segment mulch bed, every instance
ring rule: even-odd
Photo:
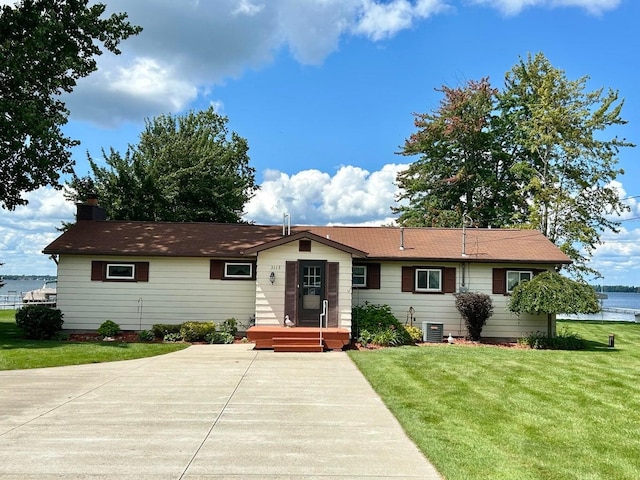
[[[155,339],[150,342],[141,342],[138,337],[138,332],[134,331],[122,331],[117,335],[104,340],[102,336],[94,332],[72,333],[68,335],[67,340],[73,342],[100,342],[104,341],[120,343],[163,343],[163,339]],[[247,343],[240,337],[236,337],[233,343]],[[205,342],[191,342],[196,344]]]
[[[87,332],[85,333],[72,333],[68,335],[68,340],[74,342],[98,342],[103,341],[102,336],[94,332]],[[134,331],[123,331],[114,337],[109,337],[113,340],[105,340],[107,341],[120,342],[120,343],[124,342],[128,343],[139,342],[138,337],[138,333]]]
[[[137,331],[122,331],[117,335],[108,340],[103,340],[101,336],[94,332],[78,333],[72,333],[68,335],[68,341],[77,342],[96,342],[107,341],[121,343],[135,343],[139,342]],[[475,342],[461,338],[455,338],[454,346],[477,347],[512,348],[523,349],[530,348],[525,345],[521,345],[515,342],[505,342],[489,340],[484,340],[480,342]],[[344,348],[347,350],[351,349],[360,350],[375,350],[390,347],[385,347],[377,345],[362,346],[359,342],[353,342]],[[422,347],[431,347],[448,346],[447,341],[440,343],[417,343],[416,345]],[[234,339],[234,343],[247,343],[240,336]],[[156,339],[152,342],[162,343],[163,339]]]
[[[476,342],[460,338],[456,338],[453,345],[468,347],[482,347],[505,348],[526,349],[530,348],[525,345],[521,345],[516,342],[509,342],[489,340],[483,340],[480,342]],[[364,346],[358,342],[353,342],[350,347],[345,348],[347,349],[364,350],[374,350],[386,348],[391,348],[377,345],[372,345]],[[445,341],[441,343],[427,342],[420,342],[415,344],[416,346],[423,347],[435,347],[448,346],[448,342]]]

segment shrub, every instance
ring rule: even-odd
[[[182,323],[180,330],[180,334],[183,340],[187,342],[207,341],[206,338],[207,334],[212,334],[217,330],[214,322],[202,322],[190,321]]]
[[[63,313],[58,309],[54,309],[44,305],[27,305],[17,311],[15,317],[17,326],[23,333],[27,339],[36,340],[46,340],[52,338],[62,330],[63,320]]]
[[[578,334],[570,332],[565,328],[562,328],[555,337],[548,337],[547,333],[537,332],[530,333],[524,337],[518,339],[518,344],[527,346],[533,349],[575,350],[581,350],[586,348],[586,342]]]
[[[154,340],[155,336],[153,332],[149,330],[142,330],[138,332],[138,340],[144,342],[146,342]]]
[[[423,333],[421,329],[417,327],[413,326],[404,326],[404,328],[409,336],[411,340],[412,343],[422,342],[423,338]]]
[[[167,334],[163,336],[163,341],[168,342],[177,342],[182,341],[182,337],[179,332],[177,333],[167,333]]]
[[[365,329],[364,329],[360,331],[360,334],[358,338],[358,342],[364,347],[366,347],[370,344],[371,344],[374,338],[374,334]]]
[[[471,340],[476,341],[480,341],[482,329],[488,319],[493,313],[493,307],[491,299],[489,295],[483,293],[471,292],[467,292],[456,295],[455,305],[461,315],[464,319]]]
[[[380,330],[384,330],[390,327],[398,328],[402,326],[393,314],[389,305],[382,305],[372,304],[367,302],[360,306],[354,306],[352,309],[352,316],[354,328],[354,333],[356,337],[360,337],[360,332],[364,330],[374,333]]]
[[[392,327],[380,329],[375,332],[370,332],[367,330],[362,330],[358,338],[358,342],[364,347],[368,347],[369,345],[390,346],[400,346],[412,343],[409,333],[402,327],[398,328]]]
[[[220,331],[216,332],[208,333],[205,337],[205,341],[211,344],[230,344],[234,342],[234,336],[227,332]]]
[[[98,334],[103,337],[112,337],[116,335],[120,332],[120,326],[116,323],[111,320],[107,320],[101,324],[97,331]]]
[[[218,331],[230,334],[233,337],[235,337],[238,331],[237,324],[237,320],[234,318],[230,318],[223,321],[218,327]]]
[[[154,324],[152,327],[152,331],[155,337],[155,338],[164,339],[166,335],[171,334],[179,334],[181,326],[180,324]]]

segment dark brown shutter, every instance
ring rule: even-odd
[[[414,267],[402,266],[402,285],[401,292],[414,292],[414,275],[415,270]]]
[[[506,269],[502,268],[494,268],[493,273],[492,292],[495,294],[504,294],[506,291]]]
[[[455,293],[456,289],[456,268],[452,267],[448,267],[443,269],[443,293]]]
[[[149,282],[149,262],[135,262],[135,280],[139,282]]]
[[[328,311],[327,326],[337,328],[339,324],[338,314],[339,312],[339,297],[338,293],[339,289],[338,287],[339,281],[339,262],[327,262],[327,283],[326,287],[327,289]]]
[[[373,263],[371,264],[367,264],[367,288],[372,289],[380,289],[380,275],[381,265],[378,263]]]
[[[210,260],[210,279],[221,279],[223,278],[224,268],[224,262],[221,260]]]
[[[92,261],[91,268],[91,281],[103,281],[106,276],[105,274],[106,262],[102,261]]]
[[[251,262],[250,262],[252,266],[252,275],[251,279],[254,280],[256,280],[257,276],[257,261],[253,261]]]
[[[285,268],[285,309],[284,314],[289,315],[290,319],[297,324],[296,315],[297,317],[298,291],[298,262],[294,261],[287,261]]]
[[[541,273],[547,272],[549,270],[543,269],[533,269],[532,274],[533,272],[533,276],[537,275]]]

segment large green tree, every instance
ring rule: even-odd
[[[95,57],[101,54],[103,49],[116,54],[120,53],[118,46],[121,41],[140,32],[141,28],[126,21],[127,15],[121,12],[102,19],[106,6],[100,2],[89,6],[89,0],[23,0],[12,6],[4,5],[0,11],[0,207],[12,210],[17,206],[27,204],[23,194],[43,186],[59,186],[60,175],[73,171],[70,148],[80,143],[64,135],[60,128],[67,123],[69,113],[61,99],[62,93],[71,93],[78,79],[87,76],[97,69]]]
[[[83,200],[92,193],[97,195],[109,218],[113,220],[221,222],[228,223],[240,223],[244,206],[256,191],[255,171],[249,164],[247,140],[227,129],[228,119],[217,114],[212,107],[207,110],[187,113],[181,116],[163,115],[147,121],[137,145],[130,146],[124,155],[112,149],[107,153],[103,151],[105,166],[101,166],[89,156],[92,174],[84,177],[75,176],[69,185],[71,192],[68,198],[78,201]]]
[[[600,240],[601,234],[607,230],[616,231],[619,224],[609,217],[627,210],[611,183],[624,171],[617,166],[619,149],[633,144],[605,132],[609,127],[627,123],[620,117],[623,104],[617,91],[600,89],[587,92],[587,76],[572,81],[567,78],[565,72],[554,67],[542,53],[520,60],[506,76],[505,88],[499,96],[499,109],[505,123],[510,125],[514,157],[521,177],[526,180],[518,194],[528,200],[529,212],[523,223],[539,230],[566,253],[575,262],[571,269],[577,274],[598,274],[588,266],[589,259]]]
[[[402,192],[399,197],[402,206],[394,208],[395,213],[400,213],[399,222],[406,226],[425,226],[458,227],[465,221],[477,226],[497,225],[510,222],[515,210],[521,212],[525,207],[524,202],[517,202],[514,193],[519,187],[510,163],[512,158],[502,149],[498,119],[495,115],[497,92],[486,78],[478,82],[470,81],[465,86],[454,88],[444,86],[439,90],[443,95],[438,109],[432,113],[414,114],[414,123],[418,130],[407,139],[400,154],[408,156],[420,155],[419,159],[398,175],[397,180]]]
[[[490,89],[487,81],[473,82],[457,89],[443,88],[444,97],[438,110],[432,114],[415,114],[418,131],[406,140],[402,155],[420,155],[419,159],[398,175],[397,180],[402,190],[399,200],[408,200],[408,204],[394,209],[400,213],[399,222],[404,225],[462,226],[465,211],[476,226],[515,227],[538,229],[565,252],[574,262],[570,268],[575,275],[598,274],[587,264],[604,231],[616,231],[618,224],[609,218],[626,210],[611,182],[624,172],[616,165],[619,150],[632,144],[616,137],[607,138],[607,128],[626,123],[620,116],[623,103],[616,91],[600,89],[592,92],[586,90],[587,77],[569,81],[563,71],[553,67],[542,53],[520,60],[506,76],[503,91]]]

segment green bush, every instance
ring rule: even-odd
[[[166,335],[171,334],[179,334],[181,326],[180,324],[154,324],[152,327],[152,331],[155,337],[159,339],[164,339]]]
[[[234,336],[227,332],[221,331],[217,332],[208,333],[205,337],[205,341],[211,344],[232,344],[234,341]]]
[[[17,311],[15,317],[17,326],[23,333],[27,339],[36,340],[44,340],[52,338],[62,330],[63,320],[63,313],[58,309],[54,309],[44,305],[27,305]]]
[[[178,342],[182,341],[182,337],[179,332],[177,333],[167,333],[167,334],[163,336],[163,341],[172,343],[174,342]]]
[[[103,337],[113,337],[120,333],[120,326],[116,323],[111,320],[107,320],[101,324],[97,331],[98,334]]]
[[[354,306],[352,309],[352,318],[355,337],[359,337],[361,331],[365,330],[374,333],[380,330],[384,330],[393,327],[398,328],[402,325],[393,314],[389,305],[382,305],[372,304],[367,302],[360,306]]]
[[[563,328],[557,333],[556,337],[548,337],[547,333],[537,332],[533,332],[523,337],[518,339],[518,344],[527,346],[533,349],[573,350],[581,350],[586,348],[586,342],[578,334],[570,332],[565,328]]]
[[[212,334],[216,332],[216,325],[212,322],[202,322],[190,321],[182,323],[180,330],[180,335],[184,341],[189,342],[207,341],[206,337],[208,334]]]
[[[154,340],[155,336],[153,332],[149,330],[142,330],[138,332],[138,340],[144,342],[146,342]]]
[[[229,318],[220,323],[218,327],[218,331],[230,334],[233,337],[235,337],[238,331],[237,324],[237,320],[234,318]]]
[[[353,329],[355,337],[364,346],[371,344],[383,346],[396,346],[412,343],[412,338],[409,332],[397,319],[393,314],[389,305],[381,305],[364,302],[363,305],[353,307],[352,312]]]
[[[493,313],[493,307],[491,297],[487,294],[475,292],[467,292],[456,295],[455,305],[461,315],[464,319],[471,340],[478,341],[481,339],[481,332],[488,319]]]
[[[375,335],[367,330],[361,330],[358,338],[358,342],[364,347],[366,347],[373,342]]]
[[[381,329],[374,332],[370,332],[367,330],[362,330],[358,338],[358,342],[364,347],[368,347],[369,345],[388,346],[399,346],[412,343],[410,335],[403,327],[398,328],[390,327],[389,328]]]

